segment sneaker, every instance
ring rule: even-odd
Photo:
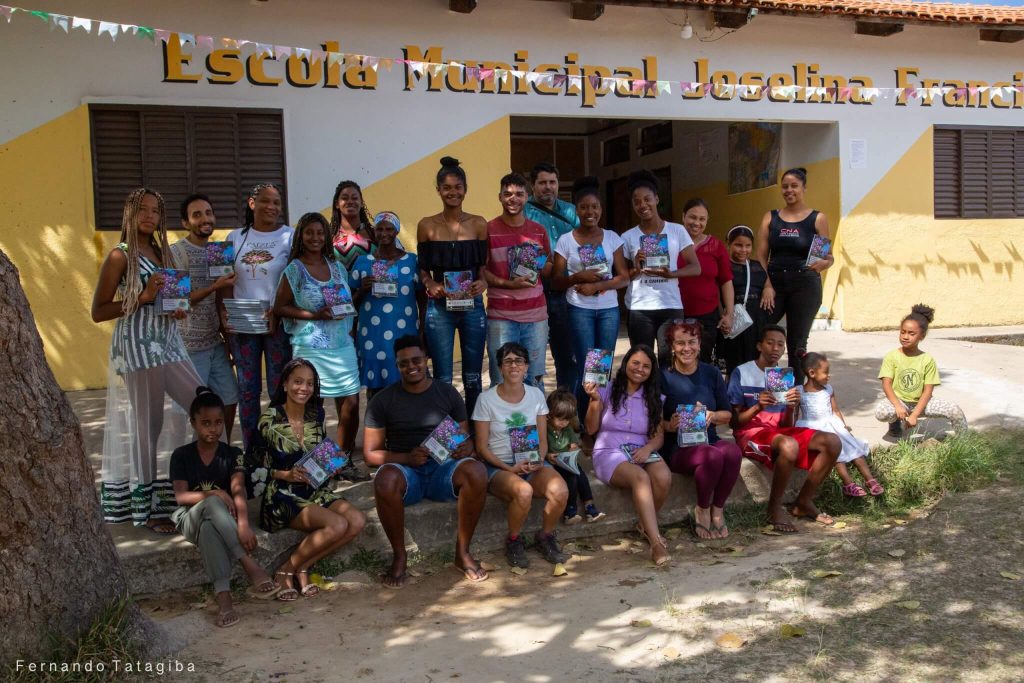
[[[349,459],[347,463],[335,473],[335,478],[342,479],[352,482],[361,482],[370,481],[370,475],[356,466],[349,455]]]
[[[515,539],[506,539],[505,555],[508,562],[512,567],[528,568],[529,564],[529,560],[526,554],[525,544],[520,536]]]
[[[566,508],[562,518],[562,522],[567,525],[572,525],[577,524],[583,521],[583,518],[579,515],[575,505],[568,505]]]
[[[588,522],[595,522],[605,517],[606,514],[598,510],[594,504],[589,504],[585,506],[586,520]]]
[[[572,556],[563,552],[559,546],[556,537],[554,533],[545,534],[541,531],[538,531],[534,539],[538,550],[547,561],[553,564],[564,563]]]

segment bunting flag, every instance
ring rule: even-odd
[[[675,83],[682,98],[691,99],[739,97],[751,101],[767,97],[772,102],[828,100],[869,102],[896,100],[901,103],[912,101],[933,104],[936,99],[951,96],[963,100],[984,96],[1010,99],[1024,92],[1024,84],[956,87],[948,86],[889,88],[854,86],[833,87],[802,85],[777,86],[661,80],[648,80],[618,76],[580,75],[484,67],[452,60],[438,63],[324,50],[320,48],[294,47],[223,36],[213,36],[27,9],[0,4],[0,14],[8,25],[16,14],[26,14],[46,24],[52,32],[60,28],[67,35],[78,29],[101,38],[107,36],[115,44],[119,36],[128,35],[164,43],[175,39],[181,47],[190,42],[198,49],[213,51],[216,45],[229,49],[251,48],[255,54],[282,60],[295,56],[308,61],[325,61],[329,68],[340,64],[371,69],[375,72],[381,67],[390,72],[395,64],[405,65],[418,79],[428,74],[433,78],[439,77],[447,70],[454,69],[464,80],[491,81],[506,86],[511,78],[533,85],[580,90],[587,84],[592,90],[613,89],[621,94],[652,96],[671,95]]]

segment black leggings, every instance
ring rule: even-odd
[[[702,333],[701,338],[700,361],[710,364],[713,362],[715,348],[718,337],[718,325],[721,320],[720,313],[716,310],[709,313],[695,317],[701,326]]]
[[[787,334],[787,348],[789,364],[793,367],[796,383],[803,384],[804,376],[800,361],[801,354],[806,351],[809,333],[822,302],[822,277],[816,272],[811,270],[770,272],[770,279],[775,291],[775,304],[773,312],[768,315],[767,322],[776,325],[785,315]]]
[[[667,352],[668,348],[663,339],[658,338],[656,344],[655,341],[659,330],[663,324],[673,319],[680,319],[684,318],[682,309],[663,309],[659,310],[629,310],[627,318],[627,331],[631,347],[641,343],[654,347],[659,359]]]
[[[577,498],[585,503],[593,500],[593,496],[588,476],[585,471],[581,466],[579,475],[574,474],[560,467],[554,467],[565,481],[568,489],[567,505],[566,509],[577,507]]]

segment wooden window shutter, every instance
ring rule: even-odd
[[[129,192],[143,185],[141,120],[138,111],[115,111],[103,109],[90,109],[92,135],[94,195],[96,228],[107,230],[120,230],[125,199]]]
[[[261,183],[273,183],[282,190],[282,208],[281,221],[288,222],[286,213],[287,205],[284,142],[282,128],[283,123],[280,114],[272,114],[239,112],[238,117],[238,150],[240,175],[243,195],[247,196],[252,187]]]
[[[192,117],[192,152],[195,159],[195,173],[192,181],[195,191],[204,193],[209,196],[215,211],[219,227],[240,227],[244,217],[242,199],[243,191],[240,174],[236,117],[235,113],[221,114],[198,113]]]
[[[935,129],[934,134],[934,214],[936,218],[955,218],[960,216],[960,142],[959,131],[948,129]]]

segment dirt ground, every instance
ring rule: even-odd
[[[794,680],[951,681],[1020,681],[1024,658],[1024,488],[998,487],[948,498],[912,518],[869,527],[851,521],[841,530],[803,524],[800,535],[765,536],[756,529],[735,533],[728,548],[700,547],[678,530],[672,531],[675,563],[668,569],[654,569],[636,537],[624,535],[578,545],[567,577],[552,577],[551,566],[531,552],[531,568],[523,577],[511,574],[500,555],[483,558],[498,567],[484,584],[470,584],[443,565],[424,563],[404,591],[386,591],[364,574],[347,572],[336,590],[293,603],[242,601],[238,609],[243,621],[229,630],[213,627],[214,608],[197,593],[143,600],[144,609],[176,635],[191,642],[176,659],[196,664],[195,680],[240,681],[555,681]],[[786,637],[791,625],[804,634]]]

